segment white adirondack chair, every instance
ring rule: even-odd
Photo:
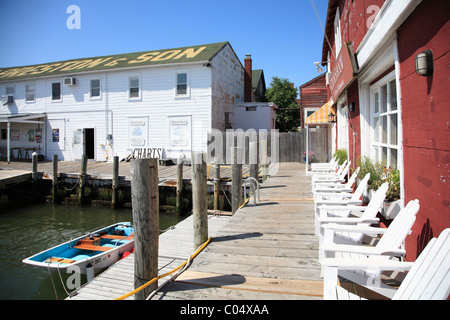
[[[311,180],[312,178],[312,192],[314,192],[316,184],[326,182],[343,183],[345,182],[345,178],[348,174],[351,163],[351,161],[348,161],[346,165],[341,167],[336,173],[329,173],[313,174]]]
[[[347,183],[333,182],[328,182],[316,183],[316,186],[313,194],[322,193],[346,192],[349,193],[353,191],[353,184],[356,182],[357,176],[360,170],[360,166],[353,172],[352,176],[348,179]]]
[[[321,208],[324,212],[323,214],[325,217],[325,213],[329,214],[333,216],[349,216],[350,212],[346,206],[351,205],[360,205],[362,202],[361,198],[364,191],[366,190],[368,181],[370,177],[370,173],[368,173],[360,183],[356,189],[354,193],[341,192],[341,193],[336,192],[328,193],[317,193],[314,195],[315,199],[314,203],[315,211],[316,231],[320,231],[319,230],[319,219]],[[342,213],[341,210],[336,210],[328,211],[325,206],[342,206]],[[318,232],[316,232],[317,236]]]
[[[443,300],[448,299],[450,292],[450,229],[448,228],[441,232],[438,238],[432,238],[415,262],[404,262],[377,258],[347,259],[323,259],[321,263],[325,270],[324,275],[324,299],[330,300],[341,299],[360,299],[360,297],[348,292],[338,285],[338,275],[341,270],[359,270],[376,269],[386,271],[409,271],[399,287],[392,296],[392,300]]]
[[[322,242],[323,232],[322,225],[331,223],[368,225],[379,222],[379,220],[376,216],[384,201],[388,187],[388,183],[384,183],[375,193],[367,206],[349,205],[345,206],[341,204],[334,205],[328,204],[317,205],[315,224],[316,228],[316,235],[320,235],[320,242]],[[365,178],[368,180],[367,174]]]
[[[324,225],[325,236],[320,248],[322,254],[321,258],[331,258],[331,257],[350,260],[369,257],[379,259],[392,259],[396,257],[404,256],[405,252],[403,245],[406,238],[410,233],[420,207],[418,199],[409,202],[407,206],[402,209],[388,228],[377,228],[369,226],[365,226],[355,225],[351,226],[339,225]],[[390,297],[395,293],[395,289],[381,282],[381,271],[378,269],[372,269],[368,268],[362,272],[358,270],[340,270],[339,275],[354,282],[362,285],[385,296]],[[360,241],[350,241],[346,244],[341,243],[337,244],[334,240],[334,232],[348,232],[354,235],[375,234],[384,234],[375,246],[362,245]]]
[[[312,163],[311,166],[312,171],[331,171],[336,170],[338,165],[337,158],[338,157],[334,157],[334,158],[329,161],[331,162],[325,163]]]

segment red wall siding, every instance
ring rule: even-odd
[[[405,202],[418,198],[421,206],[412,233],[407,239],[406,247],[407,259],[414,260],[421,251],[431,237],[437,237],[442,230],[450,226],[450,110],[449,106],[450,96],[450,23],[447,16],[450,11],[450,3],[446,0],[427,0],[420,5],[398,30],[398,42],[400,62],[400,77],[402,101],[402,111],[404,159],[405,193]],[[415,74],[415,55],[429,48],[433,51],[434,65],[434,74],[430,77],[423,77]]]

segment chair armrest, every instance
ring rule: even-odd
[[[355,258],[351,259],[333,258],[326,258],[320,259],[320,262],[323,267],[336,267],[342,270],[356,270],[375,269],[395,271],[406,271],[410,270],[414,263],[412,262],[406,262],[379,258],[373,257],[375,258]]]
[[[383,234],[389,229],[385,228],[379,228],[370,226],[358,225],[350,225],[331,223],[329,224],[325,224],[321,226],[325,229],[333,229],[334,231],[343,232],[358,232],[368,234],[366,233],[375,234]],[[364,221],[360,223],[369,223],[371,224],[379,222],[379,218],[373,218],[369,219],[359,219]]]
[[[320,210],[338,210],[357,211],[363,211],[367,208],[366,206],[348,205],[344,207],[345,206],[333,205],[321,205],[317,207]]]
[[[316,202],[315,203],[319,205],[327,205],[333,206],[342,205],[344,206],[339,209],[342,209],[347,210],[347,206],[346,208],[345,206],[351,205],[355,205],[362,204],[362,201],[360,200],[356,200],[338,199],[334,199],[326,200],[328,199],[323,200],[319,199],[314,201]],[[322,206],[318,207],[320,208]]]
[[[322,189],[319,191],[316,190],[314,193],[315,196],[325,196],[330,197],[328,196],[339,197],[348,198],[353,196],[353,194],[349,192],[344,191],[341,189],[340,191],[339,189],[334,191],[334,193],[331,189],[331,191],[320,191],[324,189]]]
[[[319,217],[317,218],[320,223],[341,224],[351,224],[366,223],[371,224],[378,223],[380,219],[376,218],[365,219],[363,218],[355,218],[347,217],[349,218],[337,217]],[[358,232],[365,233],[365,231],[353,230],[353,232]],[[332,229],[329,226],[328,229]],[[338,230],[341,231],[345,231],[343,230]],[[335,229],[335,231],[339,231],[337,230]]]
[[[387,250],[383,248],[380,248],[368,246],[340,244],[330,243],[324,243],[320,246],[322,246],[322,250],[327,251],[339,252],[354,253],[366,255],[389,256],[404,256],[407,252],[403,249],[395,249]]]

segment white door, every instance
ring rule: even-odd
[[[52,155],[57,154],[59,159],[63,161],[63,151],[65,151],[65,145],[66,141],[65,132],[66,122],[65,124],[65,119],[49,119],[47,129],[47,158],[51,159]]]
[[[348,108],[349,107],[345,106],[338,105],[338,117],[337,121],[338,127],[338,149],[344,149],[348,151],[349,147],[349,143],[348,118]]]

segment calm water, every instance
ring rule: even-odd
[[[118,222],[132,221],[132,214],[131,209],[112,210],[108,208],[92,207],[77,207],[47,204],[25,205],[20,208],[11,209],[0,200],[0,300],[56,299],[52,283],[53,278],[59,300],[67,296],[62,286],[57,272],[51,272],[51,279],[47,269],[35,267],[21,263],[22,259],[66,241],[73,237],[80,236],[91,230]],[[160,213],[160,230],[164,230],[171,226],[176,224],[184,218],[173,215]]]

